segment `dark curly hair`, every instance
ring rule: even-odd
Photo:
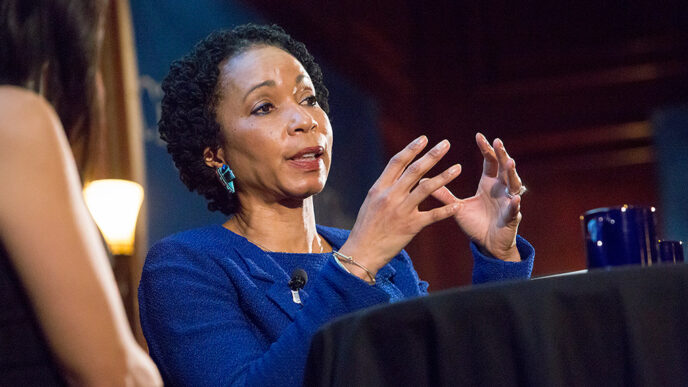
[[[225,140],[216,117],[216,107],[221,95],[219,88],[220,63],[255,46],[264,45],[274,46],[284,50],[296,58],[304,67],[310,76],[314,86],[318,103],[325,112],[329,113],[328,97],[329,93],[323,82],[321,69],[303,43],[296,41],[277,25],[265,25],[245,24],[230,30],[215,31],[198,43],[189,54],[172,63],[168,74],[162,82],[163,97],[161,107],[161,116],[158,126],[161,138],[167,143],[167,148],[180,174],[180,178],[190,191],[195,191],[209,199],[208,208],[212,211],[220,211],[226,215],[233,215],[238,209],[239,203],[235,194],[230,194],[220,183],[213,168],[208,167],[204,161],[203,150],[208,147],[215,151],[222,147]]]

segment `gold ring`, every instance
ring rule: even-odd
[[[513,193],[512,194],[509,190],[509,186],[505,187],[505,193],[508,198],[511,199],[515,196],[520,196],[524,194],[527,190],[525,186],[523,184],[518,191],[519,192]]]

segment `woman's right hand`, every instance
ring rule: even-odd
[[[438,176],[418,182],[447,152],[450,145],[447,140],[443,140],[415,162],[410,163],[427,146],[427,137],[421,136],[408,145],[391,159],[383,172],[369,192],[359,212],[351,233],[339,252],[352,257],[359,263],[369,269],[373,275],[403,249],[417,233],[430,224],[452,216],[459,210],[461,203],[453,203],[427,211],[419,211],[418,205],[432,193],[450,182],[460,174],[462,167],[458,164],[453,165]],[[367,273],[356,266],[349,265],[350,271],[361,279],[368,280]]]

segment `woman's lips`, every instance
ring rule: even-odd
[[[322,164],[324,167],[324,163],[322,160],[322,156],[324,152],[324,147],[318,146],[314,147],[305,148],[301,150],[295,155],[288,160],[290,165],[296,168],[308,171],[312,171],[319,170]]]
[[[315,171],[320,169],[322,163],[324,167],[324,161],[323,163],[321,155],[307,154],[298,158],[293,158],[288,160],[290,165],[296,168],[308,171]]]

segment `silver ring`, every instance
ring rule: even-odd
[[[525,186],[523,184],[518,191],[519,192],[513,193],[512,194],[509,190],[509,186],[505,187],[505,193],[508,198],[511,199],[515,196],[519,196],[523,195],[526,191],[527,190]]]

